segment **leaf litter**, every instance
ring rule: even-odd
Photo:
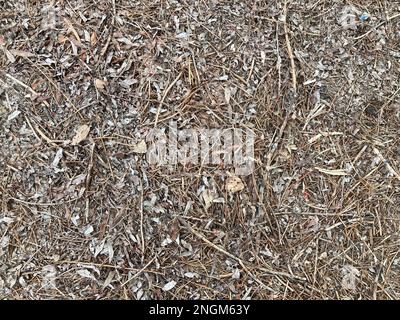
[[[395,1],[353,1],[355,23],[350,26],[344,17],[348,1],[240,1],[139,1],[117,0],[52,2],[44,6],[38,2],[17,0],[0,3],[0,173],[0,299],[400,299],[400,261],[398,256],[400,199],[399,96],[399,9]],[[193,129],[246,127],[255,131],[255,169],[249,176],[239,176],[221,166],[154,166],[146,162],[147,134],[153,128],[167,128],[170,120],[177,120],[179,128]]]

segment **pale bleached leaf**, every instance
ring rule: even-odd
[[[101,91],[105,90],[106,83],[107,82],[99,79],[95,79],[94,82],[96,88]]]
[[[147,152],[147,146],[145,141],[143,140],[138,143],[132,146],[132,152],[136,153],[143,154]]]
[[[164,291],[169,291],[175,287],[177,283],[177,282],[173,280],[164,285],[163,290]]]
[[[342,169],[326,169],[318,167],[314,168],[316,169],[322,173],[335,176],[344,176],[349,175],[349,173]]]
[[[11,121],[17,118],[21,113],[21,112],[22,111],[16,110],[10,114],[7,119],[7,121]]]
[[[96,279],[92,273],[86,269],[81,269],[76,271],[78,275],[82,276],[81,277],[90,279],[96,281]]]
[[[63,156],[63,149],[61,148],[60,147],[57,151],[52,163],[52,168],[57,169],[61,160]]]
[[[78,128],[76,132],[76,133],[71,142],[72,145],[77,145],[86,139],[90,131],[90,127],[87,125],[83,125],[79,127]]]
[[[224,91],[224,95],[226,103],[228,104],[230,103],[231,95],[231,89],[228,87],[226,87]]]
[[[35,55],[35,54],[30,52],[24,51],[13,49],[9,51],[15,56],[27,58],[36,56]]]
[[[227,191],[231,193],[235,193],[243,190],[244,189],[244,185],[242,181],[239,177],[235,176],[229,176],[226,182],[226,187]]]
[[[204,202],[205,208],[206,210],[211,207],[212,204],[214,200],[214,197],[209,189],[204,189],[204,191],[202,193],[202,197]]]

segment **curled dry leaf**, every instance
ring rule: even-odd
[[[90,279],[96,281],[96,279],[94,275],[89,271],[86,269],[81,269],[76,271],[77,274],[84,278]]]
[[[71,142],[71,145],[77,145],[86,139],[90,131],[90,127],[87,125],[83,125],[78,128],[76,133],[74,137]]]
[[[339,176],[344,176],[349,175],[349,173],[342,169],[325,169],[318,167],[314,168],[316,169],[322,173],[330,175]]]
[[[97,43],[97,36],[96,32],[93,32],[91,35],[90,40],[91,46],[94,47]]]
[[[56,154],[52,163],[52,167],[55,168],[57,168],[63,156],[63,149],[61,148],[59,148],[57,152],[56,153]]]
[[[228,104],[230,103],[231,95],[231,91],[229,87],[226,87],[224,91],[224,95],[226,103]]]
[[[202,197],[205,205],[205,208],[206,210],[211,207],[212,204],[215,198],[214,197],[209,189],[205,189],[202,193]]]
[[[244,185],[242,181],[239,177],[235,176],[231,176],[227,179],[226,184],[226,188],[229,193],[235,193],[243,190],[244,189]]]

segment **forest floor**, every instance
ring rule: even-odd
[[[291,0],[286,1],[186,0],[118,0],[0,1],[0,299],[400,299],[400,2],[391,0]],[[147,137],[154,128],[167,128],[172,119],[180,129],[209,129],[246,128],[254,132],[254,169],[248,175],[236,175],[231,168],[220,165],[157,165],[147,160]]]

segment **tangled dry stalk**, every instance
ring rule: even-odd
[[[0,298],[7,299],[400,299],[400,144],[400,87],[400,5],[399,1],[353,0],[194,1],[63,0],[62,1],[0,1],[0,204]],[[223,168],[210,165],[166,167],[147,164],[142,142],[152,128],[167,127],[172,118],[180,128],[250,128],[256,133],[254,173],[241,179],[244,190],[229,192],[226,178],[215,173]],[[344,28],[339,17],[349,5],[356,9],[356,27]],[[359,21],[362,11],[369,14],[367,21]]]

